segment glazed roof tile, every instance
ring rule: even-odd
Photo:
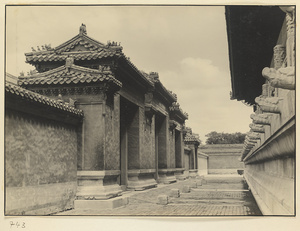
[[[23,88],[19,86],[9,83],[6,82],[5,88],[5,92],[9,94],[12,94],[19,97],[30,101],[35,102],[46,105],[50,107],[56,108],[61,110],[64,111],[69,112],[76,115],[81,117],[84,115],[82,110],[78,109],[75,108],[66,104],[44,96],[39,94]]]
[[[94,69],[87,68],[75,65],[71,65],[70,67],[66,67],[65,65],[46,72],[35,74],[31,76],[23,77],[19,77],[18,83],[23,86],[28,85],[57,85],[68,84],[87,83],[110,82],[120,87],[122,86],[121,82],[116,79],[112,74],[111,70],[102,70],[102,71]]]

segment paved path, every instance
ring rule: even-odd
[[[231,216],[262,215],[258,208],[256,203],[243,178],[238,175],[207,175],[204,180],[198,179],[190,179],[167,185],[160,185],[156,188],[138,192],[124,192],[123,196],[129,196],[129,204],[123,207],[112,209],[101,210],[81,209],[75,209],[57,214],[55,215],[115,215],[138,216]],[[181,193],[179,198],[169,197],[169,203],[166,205],[161,205],[157,204],[157,197],[162,194],[166,195],[170,195],[171,189],[179,189]],[[182,193],[183,188],[187,185],[191,186],[196,184],[194,182],[198,183],[197,188],[191,188],[191,192],[187,193]]]

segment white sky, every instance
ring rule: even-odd
[[[57,46],[78,34],[81,23],[87,24],[87,35],[105,44],[108,40],[121,42],[124,52],[139,69],[148,72],[153,71],[158,72],[162,83],[170,90],[177,94],[179,102],[183,110],[189,114],[189,120],[185,123],[192,128],[194,132],[199,134],[201,140],[205,142],[205,135],[211,131],[226,132],[249,132],[250,115],[253,109],[235,100],[230,100],[230,93],[231,89],[225,17],[225,9],[221,6],[136,6],[83,6],[79,7],[47,6],[9,6],[7,10],[6,32],[7,72],[18,76],[22,70],[26,73],[34,67],[26,64],[24,53],[31,51],[31,47],[39,46],[51,43],[52,47]]]

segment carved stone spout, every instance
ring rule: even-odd
[[[257,143],[251,140],[246,140],[245,139],[244,146],[255,146],[256,144]]]
[[[250,117],[252,119],[254,124],[270,125],[271,124],[270,119],[270,115],[264,114],[251,114]]]
[[[255,143],[253,144],[257,143],[257,140],[255,139],[251,139],[251,138],[247,136],[245,137],[245,141],[244,143],[248,142],[246,143]]]
[[[256,144],[252,144],[248,143],[250,144],[245,144],[244,147],[246,149],[251,148],[252,149],[255,145]]]
[[[248,126],[251,128],[251,131],[261,133],[265,133],[265,130],[263,125],[253,124],[253,123]]]
[[[264,112],[275,113],[281,113],[278,106],[279,101],[283,99],[282,98],[276,97],[264,97],[260,96],[255,98],[255,102],[259,105],[260,109]]]
[[[251,139],[252,140],[256,140],[261,138],[259,133],[255,132],[248,132],[247,135],[247,137]]]
[[[281,68],[277,70],[274,68],[269,68],[267,67],[263,69],[262,73],[263,77],[264,77],[270,81],[271,86],[278,88],[293,90],[295,90],[295,69],[296,68],[292,67]]]

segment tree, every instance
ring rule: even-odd
[[[238,132],[234,133],[223,133],[225,132],[220,133],[215,131],[213,131],[205,135],[207,137],[206,144],[239,144],[244,142],[246,134]]]

